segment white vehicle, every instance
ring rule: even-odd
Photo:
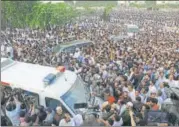
[[[39,105],[43,105],[45,107],[49,107],[53,109],[60,105],[62,106],[63,110],[68,112],[69,113],[73,116],[74,116],[80,113],[75,109],[74,108],[74,104],[79,103],[85,103],[89,104],[88,102],[90,99],[90,91],[86,88],[84,84],[85,84],[77,74],[73,72],[66,70],[62,71],[64,72],[59,72],[57,77],[56,78],[52,83],[47,85],[43,81],[44,77],[45,77],[49,74],[55,72],[57,72],[56,68],[38,65],[36,64],[32,64],[14,61],[10,59],[6,58],[1,58],[1,85],[13,88],[21,88],[24,92],[25,93],[34,97],[37,102],[34,102]]]
[[[139,32],[139,27],[137,25],[131,24],[125,24],[125,25],[127,28],[127,32],[128,36],[133,36],[134,34]]]

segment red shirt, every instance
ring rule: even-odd
[[[156,103],[152,108],[152,110],[156,111],[159,110],[159,107]]]

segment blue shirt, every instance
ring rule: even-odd
[[[45,120],[47,122],[52,123],[53,122],[53,118],[54,118],[55,113],[52,109],[52,111],[49,115],[48,113],[47,116]]]
[[[12,111],[7,111],[6,109],[6,114],[7,116],[10,120],[11,121],[13,126],[19,126],[20,124],[20,119],[19,115],[20,111],[20,104],[18,101],[16,104],[16,109]]]

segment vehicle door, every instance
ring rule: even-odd
[[[63,113],[68,113],[72,116],[74,116],[74,112],[73,114],[71,110],[70,112],[70,109],[61,101],[52,97],[50,97],[44,96],[45,103],[45,107],[48,107],[54,110],[55,111],[58,106],[62,107]]]

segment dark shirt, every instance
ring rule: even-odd
[[[121,116],[123,121],[123,126],[131,126],[131,118],[129,114],[129,111],[127,110],[123,112]]]

